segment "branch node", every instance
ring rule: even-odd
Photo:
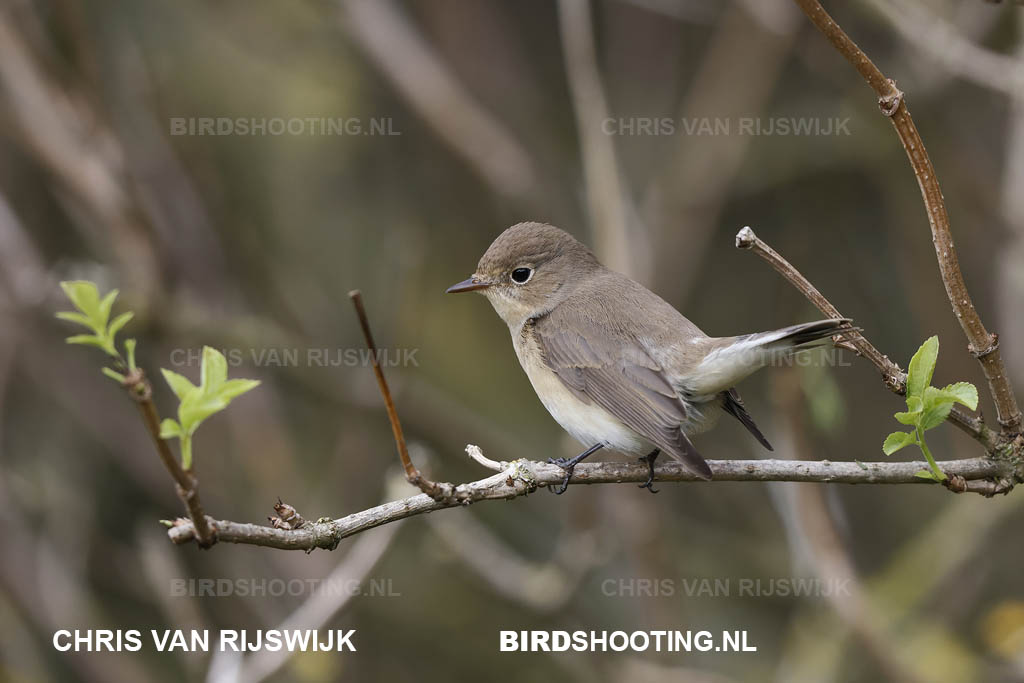
[[[993,353],[999,349],[999,341],[998,334],[992,333],[989,338],[990,342],[988,347],[982,350],[977,350],[972,343],[968,345],[968,349],[972,356],[979,360],[980,360]]]
[[[285,503],[279,497],[274,505],[276,516],[268,518],[274,528],[288,530],[292,530],[302,528],[307,522],[292,505]]]
[[[894,91],[889,94],[878,97],[878,104],[881,111],[884,115],[891,118],[895,115],[903,101],[904,97],[904,93],[896,87],[896,81],[888,77],[887,81]]]
[[[757,237],[753,230],[749,226],[745,226],[736,234],[735,243],[736,248],[749,249],[756,243]]]

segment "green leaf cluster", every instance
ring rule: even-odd
[[[197,387],[183,375],[162,368],[164,377],[179,401],[178,420],[164,419],[160,426],[160,439],[179,438],[181,442],[182,465],[187,471],[192,466],[192,437],[202,422],[214,414],[225,409],[234,398],[258,386],[257,380],[227,378],[227,362],[222,353],[210,347],[203,347],[200,383]],[[81,334],[66,338],[68,343],[96,346],[115,359],[114,368],[102,367],[103,374],[119,382],[143,386],[144,380],[135,363],[136,339],[124,340],[124,355],[117,349],[115,336],[134,316],[129,311],[110,319],[112,308],[119,293],[116,289],[101,297],[96,285],[88,281],[68,281],[61,283],[61,287],[78,310],[74,312],[60,312],[56,314],[58,318],[81,325],[90,330],[92,334]]]
[[[192,457],[191,438],[202,422],[214,414],[225,409],[233,399],[259,385],[259,380],[241,379],[227,379],[227,362],[223,354],[207,345],[202,352],[200,384],[196,386],[184,376],[166,369],[161,370],[166,381],[179,400],[178,421],[169,418],[162,420],[160,438],[179,438],[181,442],[182,464],[186,470],[191,468]]]
[[[130,311],[124,312],[110,320],[113,305],[119,293],[116,288],[101,298],[96,284],[89,281],[64,281],[59,284],[67,296],[78,310],[73,312],[65,311],[56,313],[57,318],[84,326],[90,330],[92,334],[79,334],[66,338],[67,343],[93,346],[99,348],[115,359],[118,369],[132,372],[136,371],[135,358],[136,339],[128,339],[124,341],[125,356],[118,351],[115,340],[116,335],[135,315]],[[108,367],[102,367],[103,374],[119,382],[125,382],[125,375]]]
[[[88,281],[65,281],[60,284],[65,293],[78,310],[77,312],[59,312],[55,315],[60,319],[80,324],[90,329],[93,334],[81,334],[66,338],[67,343],[89,345],[100,348],[109,355],[116,358],[122,357],[115,347],[115,335],[133,318],[133,313],[129,311],[119,315],[110,322],[110,316],[113,304],[119,293],[116,288],[101,298],[96,285]]]
[[[911,432],[892,432],[883,442],[883,451],[887,456],[907,446],[918,444],[932,469],[918,472],[917,476],[940,482],[946,479],[931,454],[924,439],[924,433],[945,421],[955,403],[959,403],[973,410],[977,409],[978,391],[972,383],[958,382],[940,389],[931,385],[939,348],[938,337],[932,336],[923,343],[911,360],[908,370],[906,397],[907,410],[894,415],[895,419],[902,424],[913,427]]]

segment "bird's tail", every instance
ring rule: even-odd
[[[796,351],[816,345],[827,338],[844,335],[855,330],[850,319],[830,319],[800,324],[771,331],[738,336],[712,339],[707,353],[687,383],[687,389],[700,395],[713,395],[729,389],[742,379],[763,367],[782,361]]]

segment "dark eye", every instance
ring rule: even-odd
[[[514,269],[511,273],[511,279],[518,284],[524,284],[529,281],[533,273],[531,268],[522,267]]]

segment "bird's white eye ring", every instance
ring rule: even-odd
[[[510,276],[513,282],[520,285],[525,284],[531,279],[534,272],[533,268],[523,267],[518,267],[512,271]]]

